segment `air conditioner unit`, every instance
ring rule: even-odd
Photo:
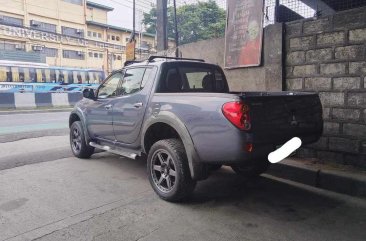
[[[42,51],[43,50],[43,46],[39,45],[33,45],[32,47],[33,51]]]
[[[82,34],[84,32],[83,29],[77,29],[76,32],[78,34]]]
[[[24,46],[20,44],[16,44],[15,47],[15,49],[20,50],[24,50]]]
[[[31,20],[30,23],[31,26],[39,26],[40,24],[41,23],[35,20]]]
[[[84,55],[84,52],[82,51],[77,51],[77,55],[82,56]]]
[[[24,46],[20,44],[16,44],[15,47],[15,49],[20,50],[24,50]]]

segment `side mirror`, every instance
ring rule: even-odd
[[[86,98],[90,99],[95,100],[95,94],[93,89],[92,89],[86,88],[88,89],[84,89],[83,92],[83,97]]]

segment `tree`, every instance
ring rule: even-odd
[[[214,0],[210,0],[206,2],[200,2],[193,4],[187,4],[177,7],[177,20],[179,36],[179,43],[182,44],[189,43],[212,38],[224,37],[226,18],[225,10],[220,8]],[[156,8],[152,8],[149,13],[145,13],[143,21],[145,28],[148,33],[156,34]],[[174,38],[175,34],[174,29],[174,11],[173,7],[168,7],[168,37]]]

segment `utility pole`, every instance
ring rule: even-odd
[[[157,50],[160,51],[166,50],[168,47],[167,27],[167,0],[157,0],[157,24],[156,22],[157,28]]]
[[[176,0],[172,0],[174,1],[174,17],[175,21],[174,19],[175,25],[175,44],[176,46],[175,57],[179,57],[179,51],[178,47],[179,43],[178,41],[179,41],[178,29],[177,24],[177,17],[176,4]]]
[[[132,41],[136,42],[135,41],[135,21],[136,9],[136,5],[135,0],[133,0],[133,30]],[[134,47],[134,51],[133,49],[134,53],[134,60],[135,58],[135,44]]]

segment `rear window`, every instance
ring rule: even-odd
[[[207,67],[176,67],[168,69],[162,79],[160,83],[160,88],[159,92],[171,93],[180,92],[217,92],[224,93],[228,92],[228,88],[224,77],[222,73],[218,69]]]

